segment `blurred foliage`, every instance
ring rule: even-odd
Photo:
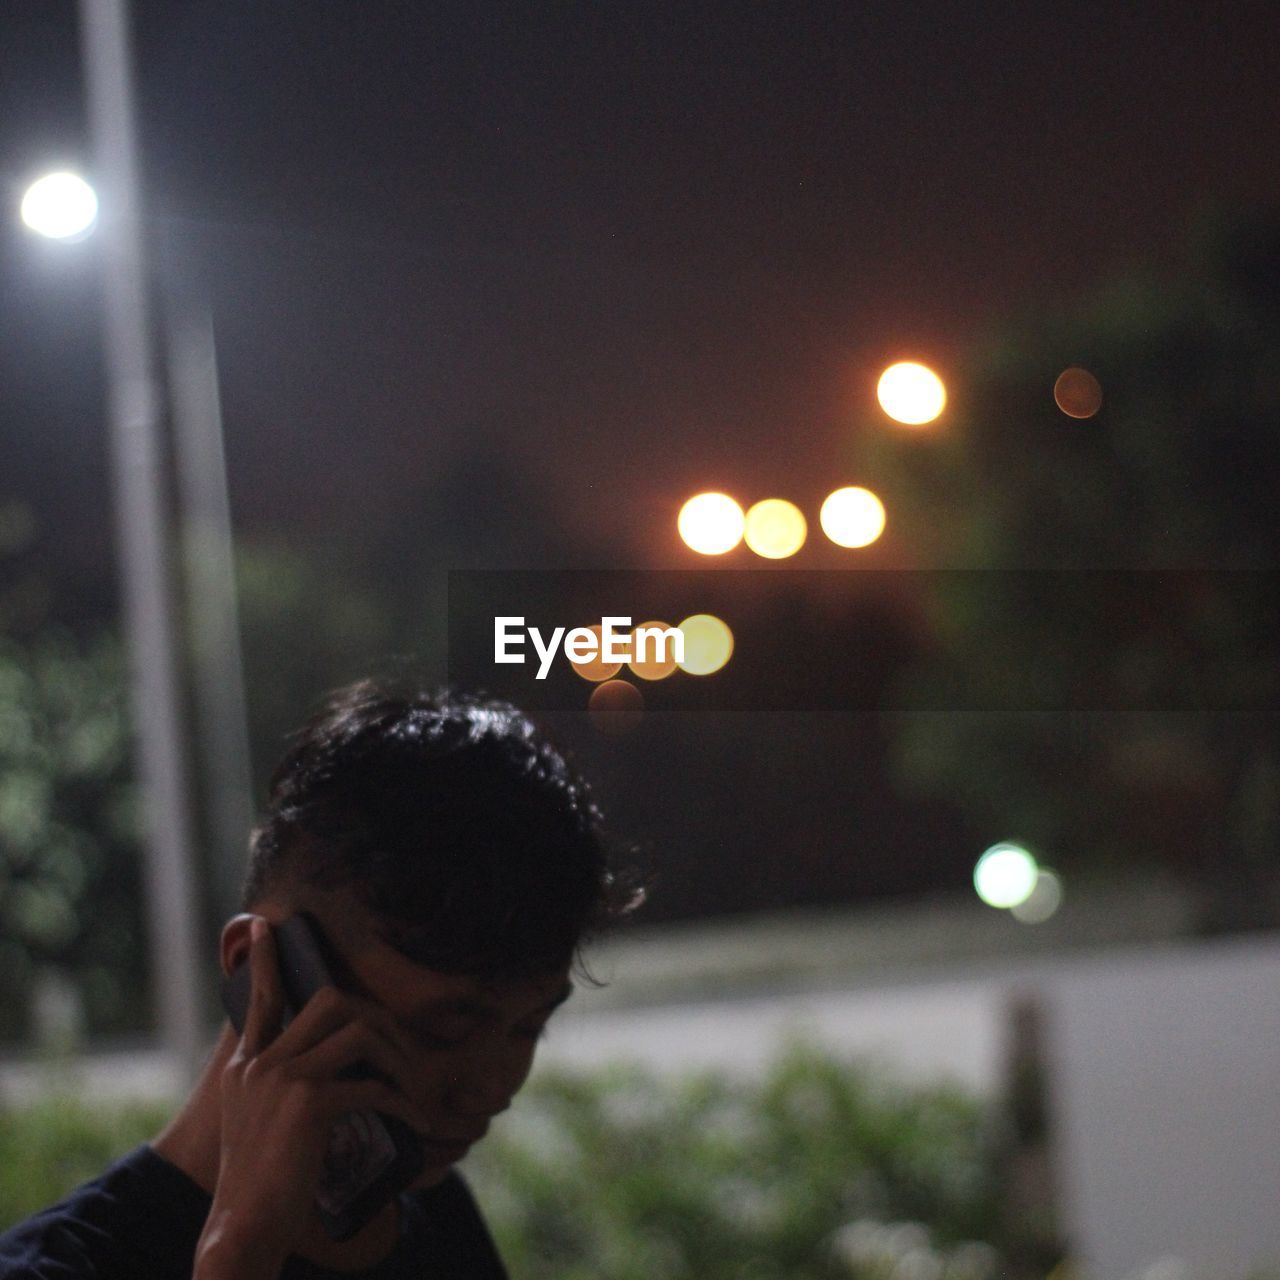
[[[958,1277],[996,1275],[1001,1211],[994,1117],[972,1100],[949,1090],[908,1091],[811,1049],[795,1047],[759,1082],[709,1074],[674,1079],[623,1066],[595,1075],[549,1072],[534,1079],[519,1104],[469,1160],[467,1170],[513,1273],[530,1278],[629,1280],[635,1278],[845,1277],[886,1275],[909,1253],[922,1275]]]
[[[548,1072],[534,1078],[515,1107],[468,1160],[466,1170],[513,1276],[595,1280],[770,1277],[881,1277],[900,1267],[931,1280],[985,1280],[1000,1273],[1001,1256],[991,1241],[1001,1219],[994,1120],[988,1108],[950,1089],[907,1091],[878,1073],[853,1069],[815,1050],[795,1048],[761,1081],[710,1074],[688,1077],[657,1076],[626,1065],[591,1074]],[[155,1105],[103,1108],[63,1094],[32,1105],[0,1107],[0,1230],[55,1200],[164,1126],[165,1108]]]
[[[21,536],[6,538],[0,560],[0,839],[0,1035],[12,1037],[26,1031],[27,1011],[36,971],[48,966],[73,981],[84,997],[91,1032],[137,1027],[145,1016],[143,939],[136,797],[131,780],[125,671],[119,643],[108,631],[85,638],[49,619],[49,599],[23,553],[35,525],[10,509],[0,515],[0,534],[18,529]]]
[[[1136,274],[1103,287],[1069,309],[1047,305],[1015,322],[966,366],[947,416],[934,428],[907,432],[868,426],[857,443],[859,472],[882,490],[915,566],[940,571],[913,575],[921,609],[924,656],[911,675],[894,743],[897,771],[915,793],[956,802],[991,839],[1020,838],[1052,865],[1081,874],[1108,875],[1139,863],[1201,886],[1205,928],[1275,925],[1280,919],[1280,739],[1277,735],[1280,529],[1271,512],[1280,477],[1280,217],[1262,217],[1204,227],[1179,272]],[[1102,411],[1088,420],[1068,417],[1053,402],[1054,380],[1068,366],[1087,367],[1102,383]]]
[[[370,655],[387,653],[393,642],[387,602],[361,578],[356,567],[319,547],[301,551],[268,540],[243,541],[238,545],[236,567],[251,745],[260,792],[264,795],[267,773],[284,750],[284,736],[298,725],[306,712],[330,689],[369,674]]]
[[[842,1280],[992,1280],[1015,1274],[1000,1248],[956,1233],[991,1229],[1001,1211],[996,1197],[1001,1156],[986,1140],[991,1114],[975,1101],[937,1090],[912,1094],[812,1053],[796,1053],[760,1086],[715,1077],[661,1080],[623,1066],[588,1077],[555,1073],[538,1077],[467,1163],[466,1171],[513,1276],[603,1280],[632,1276],[652,1280],[838,1277]],[[32,1103],[0,1105],[0,1231],[51,1204],[164,1127],[173,1107],[163,1102],[90,1103],[63,1089]],[[1130,1280],[1177,1280],[1193,1273],[1175,1258],[1165,1258],[1135,1272]],[[1026,1275],[1081,1276],[1068,1261]],[[1249,1280],[1280,1280],[1272,1269],[1251,1271]]]
[[[160,1132],[172,1108],[167,1104],[134,1102],[105,1106],[76,1097],[69,1092],[56,1092],[23,1106],[0,1106],[0,1230],[59,1200],[71,1189],[99,1174],[111,1161]]]

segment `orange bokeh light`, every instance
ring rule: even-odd
[[[602,627],[598,624],[586,628],[595,634],[597,643],[597,657],[580,662],[570,660],[571,665],[576,674],[585,680],[595,683],[607,680],[618,674],[623,664],[606,662],[599,655],[603,648],[602,635]]]
[[[612,679],[599,684],[593,689],[588,702],[588,715],[594,727],[600,732],[611,735],[621,735],[635,729],[643,719],[644,709],[644,700],[640,690],[626,680]]]
[[[1077,419],[1086,419],[1095,415],[1102,406],[1102,389],[1096,377],[1086,369],[1072,366],[1064,370],[1056,380],[1053,393],[1056,405],[1065,415]]]
[[[666,622],[652,620],[640,624],[632,630],[630,642],[631,658],[627,665],[637,677],[652,681],[664,679],[675,671],[677,665],[672,641],[655,632],[674,630]]]
[[[748,511],[745,518],[745,540],[752,551],[763,558],[782,559],[792,556],[803,546],[807,533],[807,524],[800,509],[786,499],[770,498],[755,503]]]

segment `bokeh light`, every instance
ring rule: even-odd
[[[599,684],[593,689],[588,702],[588,715],[593,726],[600,732],[611,735],[621,735],[633,730],[642,722],[644,711],[644,700],[640,690],[626,680],[612,679]]]
[[[849,486],[835,490],[824,500],[820,512],[820,524],[827,537],[837,545],[848,548],[864,547],[876,541],[884,530],[886,519],[884,506],[875,494],[863,487]]]
[[[770,498],[755,503],[746,513],[744,534],[746,543],[755,554],[768,559],[783,559],[795,554],[804,543],[807,535],[807,523],[803,514],[794,504],[784,499]]]
[[[704,555],[720,555],[732,550],[743,538],[745,519],[741,506],[728,495],[717,492],[706,492],[689,499],[682,507],[677,522],[680,538],[694,551]]]
[[[941,414],[946,403],[946,389],[940,377],[926,366],[915,362],[898,362],[884,370],[877,385],[877,397],[884,412],[895,421],[907,425],[922,425],[934,420]]]
[[[1063,899],[1063,889],[1060,877],[1050,869],[1041,867],[1032,891],[1026,899],[1010,908],[1011,915],[1020,922],[1026,924],[1038,924],[1047,921],[1058,911]]]
[[[1011,908],[1025,902],[1031,895],[1035,887],[1039,872],[1035,858],[1022,846],[1011,842],[1000,842],[987,849],[978,860],[973,872],[973,882],[979,897],[989,906],[1000,908]]]
[[[583,662],[569,660],[573,669],[582,679],[595,683],[609,679],[618,674],[623,664],[605,662],[601,655],[603,650],[602,639],[602,628],[599,623],[586,628],[596,635],[598,649],[596,657]],[[617,651],[617,642],[615,638],[615,651]],[[618,634],[615,629],[614,636]]]
[[[1056,380],[1053,391],[1055,403],[1064,414],[1075,419],[1086,419],[1093,416],[1099,411],[1102,401],[1102,391],[1098,380],[1086,369],[1072,366],[1063,371]]]
[[[640,624],[632,630],[630,644],[631,657],[628,666],[637,677],[652,681],[664,679],[676,670],[677,665],[674,653],[674,643],[654,632],[671,629],[670,624],[660,621],[652,620]],[[649,632],[647,636],[640,636],[641,631]]]
[[[80,176],[71,172],[57,172],[46,175],[32,183],[25,193],[20,206],[20,218],[28,228],[45,237],[64,240],[72,240],[86,236],[97,222],[98,200],[92,187]]]
[[[685,636],[685,651],[684,660],[678,664],[687,674],[700,676],[712,674],[724,667],[732,655],[734,647],[733,633],[727,624],[718,617],[708,614],[697,614],[686,618],[678,626]]]

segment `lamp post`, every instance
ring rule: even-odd
[[[216,349],[212,316],[202,290],[190,284],[190,269],[178,269],[179,258],[168,224],[148,218],[162,292],[161,324],[167,367],[168,415],[177,470],[185,613],[194,681],[197,737],[213,857],[211,887],[218,916],[227,916],[238,908],[245,838],[253,821],[252,786],[234,564],[234,548],[227,488]],[[42,236],[71,243],[91,236],[97,222],[98,194],[78,173],[57,171],[32,182],[21,203],[22,222]]]
[[[221,916],[237,907],[245,839],[253,818],[250,758],[216,356],[211,315],[201,293],[178,286],[168,228],[148,219],[151,243],[165,287],[161,327],[167,359],[167,388],[157,378],[142,232],[132,102],[127,0],[80,0],[82,53],[97,166],[105,198],[101,232],[108,410],[116,523],[123,584],[138,772],[146,805],[145,860],[147,907],[156,1003],[163,1041],[182,1074],[191,1079],[200,1065],[204,987],[198,976],[199,913],[194,873],[194,844],[178,675],[179,629],[175,617],[160,437],[166,415],[174,436],[187,621],[190,625],[196,707],[211,840],[214,905]],[[47,174],[28,188],[21,205],[22,222],[43,236],[74,243],[99,229],[99,196],[78,173]]]
[[[182,1076],[193,1079],[204,1051],[198,956],[198,917],[192,861],[193,831],[181,720],[173,601],[168,554],[172,542],[165,513],[159,439],[163,401],[155,367],[142,243],[126,0],[80,0],[81,38],[96,173],[101,195],[98,230],[103,276],[103,305],[107,410],[116,523],[124,592],[124,617],[131,664],[131,685],[138,769],[145,802],[145,870],[152,976],[163,1043]]]

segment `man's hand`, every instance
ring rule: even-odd
[[[390,1018],[381,1008],[328,986],[317,992],[282,1032],[284,998],[272,933],[266,920],[255,916],[250,927],[251,994],[243,1034],[222,1073],[220,1166],[213,1204],[196,1252],[196,1280],[235,1275],[238,1280],[275,1280],[283,1261],[306,1237],[313,1221],[313,1202],[334,1121],[348,1111],[371,1108],[399,1117],[422,1134],[428,1131],[428,1122],[409,1099],[413,1067],[397,1041]],[[357,1062],[368,1063],[386,1079],[341,1079],[342,1072]]]

